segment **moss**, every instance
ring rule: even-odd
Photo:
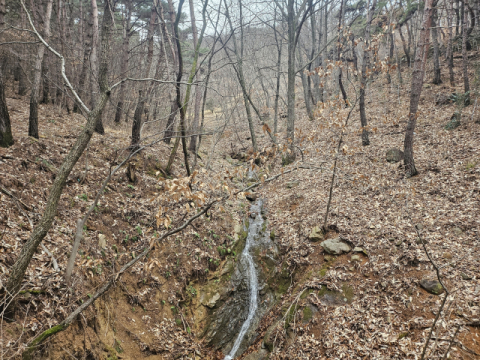
[[[354,291],[352,287],[346,284],[345,283],[342,287],[343,293],[345,297],[346,298],[348,303],[351,303],[353,299],[354,295]]]
[[[313,312],[310,306],[306,306],[303,310],[303,320],[307,322],[308,321],[313,317]]]
[[[321,297],[325,295],[326,293],[327,295],[328,290],[326,286],[322,286],[320,290],[318,292],[318,296]]]
[[[398,336],[398,340],[399,340],[409,335],[409,332],[402,332],[404,333],[400,333]]]
[[[308,296],[309,295],[315,291],[312,289],[308,290],[310,291],[304,291],[301,296],[300,298],[303,299],[307,298]]]
[[[324,277],[326,274],[328,269],[327,268],[323,268],[319,271],[319,275],[322,277]]]
[[[288,312],[285,317],[285,322],[284,326],[286,330],[290,325],[290,324],[294,319],[295,314],[297,307],[296,305],[292,305],[288,311]]]
[[[275,234],[274,230],[271,230],[270,234],[270,238],[272,241],[275,240]]]

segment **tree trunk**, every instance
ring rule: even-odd
[[[438,85],[442,83],[441,76],[441,72],[439,59],[440,55],[438,36],[438,32],[436,27],[438,18],[438,12],[436,7],[438,2],[439,1],[435,0],[433,4],[432,25],[432,36],[434,51],[434,55],[433,59],[434,65],[434,71],[433,84]]]
[[[310,120],[314,120],[313,119],[312,103],[309,89],[310,85],[306,75],[304,71],[301,71],[300,73],[304,95],[304,100],[307,114]],[[301,56],[302,58],[300,47],[297,48],[297,53],[298,63],[302,65]]]
[[[468,58],[467,49],[468,33],[467,29],[468,17],[468,12],[465,8],[465,3],[467,3],[467,0],[462,0],[462,12],[463,16],[462,23],[462,64],[464,83],[464,92],[465,94],[464,105],[467,106],[470,104],[470,91],[468,75]]]
[[[199,119],[202,94],[199,87],[196,86],[195,94],[194,111],[194,116],[191,128],[193,134],[190,141],[188,150],[195,153],[196,149],[197,140],[198,136],[194,134],[198,132]],[[193,0],[189,0],[190,16],[193,35],[193,39],[194,47],[195,49],[197,47],[198,39],[198,33],[196,25],[195,16],[195,12],[194,7]],[[198,71],[196,78],[199,80],[200,76]]]
[[[50,102],[49,75],[49,69],[48,56],[49,58],[48,51],[44,56],[42,67],[42,73],[41,80],[43,85],[42,88],[42,98],[40,102],[40,104],[47,104]]]
[[[367,128],[368,123],[365,111],[365,95],[367,76],[367,69],[369,65],[369,54],[370,30],[371,24],[376,5],[377,0],[373,0],[372,4],[368,11],[367,20],[365,30],[365,42],[361,73],[361,80],[359,102],[360,117],[362,129],[362,145],[366,146],[370,144],[369,138],[369,134]]]
[[[402,32],[402,28],[400,26],[399,28],[399,34],[401,38],[403,48],[405,55],[407,59],[407,66],[410,67],[411,63],[409,47],[407,47],[407,44],[404,37]]]
[[[4,61],[0,61],[0,147],[7,147],[12,146],[14,142],[11,129],[11,125],[5,94],[5,86],[3,78],[3,69]],[[1,30],[4,24],[0,23],[0,28]],[[3,15],[0,10],[0,17],[2,16]],[[0,18],[0,22],[2,19]]]
[[[294,147],[295,103],[295,78],[296,74],[295,63],[296,32],[295,15],[295,0],[287,0],[287,17],[288,39],[288,57],[287,80],[287,132],[286,136],[289,143],[289,152],[284,156],[283,163],[286,165],[295,161],[296,155]]]
[[[30,101],[29,128],[29,136],[39,139],[38,122],[38,106],[40,85],[41,81],[42,69],[42,64],[44,56],[45,51],[45,47],[43,44],[39,44],[38,47],[37,54],[35,62],[34,74],[34,78],[32,86]],[[46,9],[44,16],[44,37],[47,42],[50,35],[50,21],[52,10],[53,0],[47,0],[47,4]]]
[[[429,38],[432,16],[432,6],[433,0],[426,0],[425,5],[422,24],[419,39],[417,43],[417,47],[414,68],[412,75],[409,116],[404,143],[404,160],[406,175],[408,177],[414,176],[418,173],[414,164],[413,145],[414,132],[416,124],[418,107],[421,93],[423,86],[424,77],[429,45]]]
[[[453,22],[453,0],[445,0],[447,3],[447,22],[448,32],[447,53],[446,58],[448,64],[449,74],[450,86],[453,87],[455,86],[454,74],[453,69],[453,28],[452,30]]]
[[[122,78],[126,77],[128,68],[129,54],[130,27],[131,11],[131,0],[126,1],[126,16],[123,21],[123,37],[121,61],[120,74]],[[115,117],[115,123],[120,123],[122,115],[124,112],[124,106],[126,87],[127,85],[125,81],[120,85],[119,96],[119,100],[117,104],[116,112]],[[128,121],[128,118],[125,119]]]
[[[275,137],[278,131],[278,106],[280,94],[281,70],[281,63],[282,53],[283,41],[282,37],[278,37],[276,29],[274,29],[274,33],[276,42],[277,53],[276,74],[276,87],[275,91],[274,110],[274,127],[273,132]],[[275,15],[275,22],[274,26],[276,26],[276,12]]]
[[[97,0],[91,0],[92,10],[92,19],[93,23],[92,34],[92,42],[90,58],[92,75],[91,73],[91,86],[92,90],[91,95],[91,107],[92,109],[96,106],[96,101],[98,88],[99,74],[98,59],[97,52],[99,31],[98,14]],[[102,115],[101,113],[97,120],[95,128],[95,132],[102,135],[105,133],[103,125]]]
[[[95,108],[88,113],[86,124],[64,160],[56,175],[55,179],[49,193],[44,212],[39,222],[35,227],[26,243],[22,247],[21,252],[15,263],[10,270],[10,274],[6,285],[4,294],[6,299],[3,303],[8,304],[11,296],[15,296],[20,288],[22,282],[27,268],[36,250],[50,229],[56,214],[59,201],[67,179],[70,173],[88,144],[93,134],[95,126],[110,95],[110,89],[107,82],[107,73],[109,60],[109,43],[110,31],[113,15],[110,11],[112,7],[111,0],[105,0],[104,18],[102,26],[102,42],[101,61],[99,74],[101,97]],[[12,318],[14,315],[14,302],[12,301],[4,313],[7,318]]]
[[[130,148],[132,152],[138,151],[140,140],[141,135],[142,117],[144,112],[145,100],[142,90],[139,90],[139,96],[137,105],[135,110],[132,127],[132,135],[131,144]]]

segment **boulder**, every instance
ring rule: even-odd
[[[106,242],[106,236],[103,234],[99,234],[98,237],[98,244],[100,248],[105,249],[107,245]]]
[[[313,227],[309,236],[310,241],[315,242],[316,242],[320,241],[324,239],[324,235],[322,230],[317,226],[316,226],[314,227]]]
[[[424,279],[419,282],[420,286],[428,292],[435,295],[439,295],[443,293],[445,291],[444,290],[441,284],[436,280]]]
[[[330,239],[324,241],[320,244],[323,248],[328,254],[336,255],[340,255],[345,252],[346,253],[351,251],[351,247],[347,244],[341,241],[340,237],[336,237],[338,238]]]
[[[404,159],[404,153],[400,150],[396,148],[390,148],[386,153],[386,159],[388,162],[395,163],[400,161]]]

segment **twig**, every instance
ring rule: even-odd
[[[442,359],[447,359],[448,354],[454,342],[454,340],[456,336],[460,329],[461,325],[458,325],[456,330],[450,342],[449,346]]]
[[[0,191],[9,196],[18,202],[28,211],[33,211],[33,209],[27,205],[22,201],[16,197],[10,192],[2,186],[0,184]]]

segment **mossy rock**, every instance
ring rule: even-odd
[[[444,290],[441,284],[436,280],[435,280],[424,279],[419,282],[420,286],[428,292],[435,295],[439,295],[443,293],[445,291]]]

